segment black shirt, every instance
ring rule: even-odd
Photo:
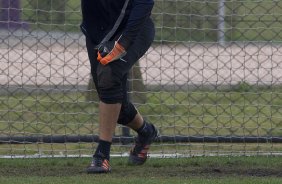
[[[145,21],[149,18],[154,4],[154,0],[128,0],[128,4],[125,4],[127,0],[81,0],[82,11],[83,19],[81,26],[83,33],[88,37],[89,37],[93,44],[98,45],[114,27],[122,12],[124,9],[124,14],[121,20],[113,34],[110,39],[116,39],[117,36],[122,35],[118,41],[118,42],[126,48],[130,45],[138,33]]]

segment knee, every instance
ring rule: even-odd
[[[132,103],[128,103],[126,104],[122,104],[121,110],[120,113],[118,120],[118,123],[124,125],[126,125],[132,121],[133,121],[133,120],[137,114],[138,113],[136,109]]]
[[[99,91],[99,96],[101,101],[108,104],[122,103],[123,98],[122,83],[122,79],[118,74],[114,73],[114,72],[110,65],[103,65],[99,64],[97,68],[97,74],[98,82],[97,86]]]

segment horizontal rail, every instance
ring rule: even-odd
[[[162,142],[181,143],[179,142],[187,143],[191,142],[200,143],[198,142],[207,143],[282,143],[282,137],[261,137],[249,136],[245,137],[241,136],[168,136],[164,135],[157,138],[156,142]],[[97,135],[49,135],[45,136],[0,136],[0,144],[26,144],[31,143],[29,144],[36,143],[74,143],[83,142],[87,143],[94,142],[98,142],[99,138]],[[121,143],[126,144],[134,142],[135,138],[131,136],[127,137],[123,136],[114,136],[113,139],[113,143]]]

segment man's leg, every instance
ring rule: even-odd
[[[129,164],[135,165],[139,165],[143,164],[147,160],[148,152],[150,146],[152,142],[156,139],[158,135],[158,131],[154,125],[145,121],[141,115],[136,109],[132,103],[128,102],[128,103],[122,105],[120,114],[119,116],[118,123],[122,124],[132,129],[137,132],[138,135],[136,139],[135,144],[131,150],[130,153],[129,160]]]
[[[128,127],[132,129],[137,132],[137,130],[141,128],[143,126],[144,122],[143,117],[138,113],[137,113],[133,120],[129,123],[126,125]]]
[[[112,66],[108,65],[103,67],[97,60],[97,53],[94,48],[95,47],[89,39],[86,39],[86,44],[89,58],[91,66],[91,73],[100,99],[99,108],[99,142],[95,152],[93,156],[93,160],[91,164],[87,169],[87,173],[102,173],[109,172],[111,168],[109,164],[111,143],[112,143],[112,137],[115,131],[117,120],[119,116],[121,108],[121,103],[123,98],[122,89],[119,88],[120,78],[115,76],[121,76],[120,71],[116,69],[112,70]],[[118,72],[119,75],[112,72]]]
[[[135,130],[138,134],[134,147],[130,150],[129,164],[139,165],[145,163],[147,157],[147,153],[151,143],[155,140],[158,135],[158,131],[153,124],[146,122],[131,103],[127,102],[128,105],[124,106],[123,104],[118,122]],[[149,48],[154,38],[155,33],[153,21],[149,19],[144,25],[138,36],[134,42],[128,50],[127,54],[122,58],[126,61],[130,61],[127,64],[128,70],[144,55]]]
[[[115,131],[116,126],[120,111],[121,107],[121,104],[117,103],[118,104],[107,104],[103,102],[100,102],[99,107],[99,139],[104,141],[111,142],[112,142],[112,137]]]
[[[134,119],[130,123],[126,125],[134,130],[138,133],[138,135],[135,141],[135,144],[130,151],[129,160],[129,164],[134,165],[141,165],[145,163],[147,159],[148,155],[148,151],[153,141],[158,137],[159,133],[156,127],[153,124],[146,122],[138,112]]]
[[[112,137],[115,131],[117,121],[121,107],[121,104],[117,103],[118,104],[107,104],[103,102],[100,102],[99,107],[99,142],[94,155],[93,156],[93,160],[91,164],[87,169],[88,174],[89,173],[106,173],[111,171],[111,168],[109,163],[110,155],[110,150],[112,141]]]

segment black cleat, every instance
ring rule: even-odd
[[[109,173],[111,171],[111,167],[109,162],[110,161],[105,158],[98,156],[99,157],[94,156],[92,161],[90,165],[86,170],[88,174],[94,174],[105,173]]]
[[[155,139],[159,136],[159,132],[158,131],[155,127],[154,125],[150,124],[152,126],[153,130],[152,134],[150,136],[146,137],[144,137],[138,136],[135,142],[135,143],[134,147],[130,150],[129,160],[129,164],[134,165],[141,165],[145,163],[147,159],[148,155],[148,151],[150,146]]]

